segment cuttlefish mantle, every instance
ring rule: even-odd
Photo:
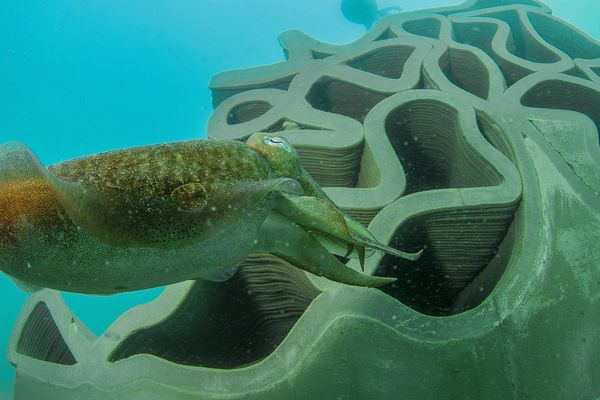
[[[249,253],[266,252],[275,254],[304,270],[344,283],[362,286],[376,286],[393,282],[393,278],[369,276],[347,267],[331,253],[358,258],[362,265],[367,251],[378,250],[409,259],[415,259],[420,255],[401,252],[378,242],[368,230],[352,219],[334,204],[301,166],[295,149],[282,137],[257,132],[245,142],[218,140],[200,140],[152,145],[119,150],[78,158],[44,168],[32,152],[22,144],[14,142],[0,145],[0,270],[25,285],[92,294],[106,294],[150,288],[190,279],[227,280]]]

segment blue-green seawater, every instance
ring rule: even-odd
[[[215,72],[282,61],[283,55],[277,41],[278,33],[293,28],[298,28],[321,40],[334,43],[347,43],[362,35],[365,28],[349,23],[340,13],[339,0],[231,0],[106,0],[102,1],[32,0],[0,0],[0,142],[18,140],[30,147],[45,164],[101,151],[137,145],[205,137],[204,126],[212,109],[208,81]],[[134,305],[153,299],[162,289],[103,297],[64,294],[64,298],[75,313],[98,335],[120,314]],[[27,294],[19,290],[9,278],[0,274],[0,399],[9,399],[15,370],[6,361],[6,348],[12,326]],[[569,21],[596,38],[600,38],[600,3],[591,0],[547,1],[557,15]],[[406,10],[461,3],[457,1],[397,0],[381,0],[380,7],[397,5]]]

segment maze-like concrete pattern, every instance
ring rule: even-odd
[[[380,290],[349,287],[300,273],[272,255],[251,255],[235,278],[225,284],[185,282],[168,288],[157,300],[124,313],[101,337],[95,338],[71,313],[56,292],[46,290],[29,297],[15,328],[10,346],[10,360],[17,368],[16,398],[73,398],[267,399],[342,398],[348,399],[519,398],[600,398],[600,251],[596,245],[600,236],[600,44],[552,14],[549,8],[535,0],[469,0],[460,6],[393,15],[381,19],[360,39],[348,45],[329,45],[292,30],[279,36],[287,61],[271,65],[221,73],[211,80],[215,110],[207,126],[210,138],[244,139],[256,131],[278,132],[298,149],[305,167],[339,205],[364,224],[382,241],[407,250],[425,249],[424,256],[414,264],[378,254],[367,259],[366,273],[398,276],[398,282]]]

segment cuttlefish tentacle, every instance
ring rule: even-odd
[[[419,258],[422,252],[410,253],[399,251],[377,241],[371,233],[363,226],[340,212],[333,204],[321,198],[315,197],[292,195],[281,193],[274,205],[274,209],[310,231],[322,244],[327,243],[326,247],[336,254],[347,256],[357,256],[363,269],[364,265],[365,248],[380,250],[392,255],[410,260],[415,260]]]
[[[395,278],[364,275],[348,267],[339,261],[312,235],[306,231],[299,225],[275,211],[267,217],[257,240],[256,252],[265,252],[275,254],[297,267],[312,273],[335,281],[357,286],[379,286],[395,282]]]

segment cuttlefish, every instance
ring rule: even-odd
[[[285,138],[256,132],[245,142],[222,140],[198,140],[151,145],[111,151],[62,162],[45,168],[25,145],[13,141],[0,146],[0,269],[24,288],[46,287],[64,291],[94,294],[108,294],[156,287],[191,279],[226,280],[234,274],[238,265],[251,253],[271,253],[306,271],[343,283],[362,286],[376,286],[393,282],[394,278],[370,276],[359,272],[342,263],[334,255],[359,258],[361,267],[367,252],[378,250],[414,261],[420,254],[399,251],[377,241],[369,231],[338,208],[302,167],[296,151]]]

